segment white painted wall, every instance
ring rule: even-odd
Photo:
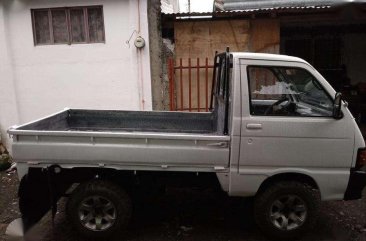
[[[11,125],[23,123],[57,111],[66,107],[75,108],[108,109],[151,110],[152,106],[150,71],[150,66],[147,11],[147,0],[19,0],[0,0],[0,130],[3,138],[6,137],[6,129]],[[38,8],[75,6],[87,6],[89,5],[103,5],[106,44],[56,45],[34,46],[30,8]],[[132,37],[130,48],[126,43],[134,30],[140,31],[141,35],[146,41],[146,47],[141,50],[137,50],[133,43],[136,34]]]
[[[6,137],[5,131],[9,125],[14,123],[18,123],[19,117],[17,100],[15,90],[15,84],[13,80],[13,76],[14,74],[13,70],[11,53],[8,47],[8,38],[6,38],[8,32],[6,27],[7,23],[6,13],[5,12],[1,0],[0,2],[0,138],[6,141]]]

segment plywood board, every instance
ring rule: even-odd
[[[191,58],[192,65],[196,65],[198,57],[200,60],[200,65],[204,64],[206,57],[212,66],[215,51],[224,52],[227,46],[233,51],[239,51],[273,53],[279,53],[280,33],[279,21],[275,20],[236,20],[204,21],[200,20],[196,21],[176,22],[174,25],[175,37],[175,65],[178,66],[181,58],[184,66],[188,66],[188,59]],[[175,91],[174,96],[177,109],[186,109],[198,107],[198,94],[199,92],[200,108],[206,105],[206,87],[204,70],[200,71],[199,77],[200,81],[200,87],[198,90],[198,79],[196,69],[191,70],[191,88],[189,88],[189,70],[182,71],[182,84],[181,86],[180,73],[178,69],[176,73]],[[210,69],[208,78],[209,94],[210,96],[211,88],[212,72]],[[191,90],[191,98],[188,97]],[[188,103],[191,99],[191,104]]]
[[[176,59],[183,58],[183,59],[194,58],[206,58],[213,59],[215,51],[224,52],[227,46],[229,46],[231,51],[241,51],[260,52],[279,53],[280,34],[280,28],[278,20],[230,20],[208,21],[196,21],[178,22],[174,23]]]
[[[183,59],[192,58],[203,58],[207,57],[211,60],[213,59],[215,51],[219,51],[221,52],[225,50],[226,46],[228,46],[234,51],[248,51],[249,27],[249,21],[228,20],[224,21],[208,21],[186,22],[176,22],[174,28],[175,32],[176,59],[183,58]]]
[[[252,52],[268,53],[272,53],[279,54],[280,34],[280,26],[278,20],[251,20],[250,25],[250,37],[248,49]]]

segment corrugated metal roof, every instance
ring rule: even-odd
[[[331,8],[332,7],[328,5],[325,5],[321,6],[310,6],[276,7],[260,8],[252,9],[230,10],[226,11],[206,12],[193,12],[187,13],[189,12],[171,13],[164,13],[165,16],[183,17],[196,16],[223,16],[246,15],[255,14],[266,13],[270,13],[293,12],[298,12],[315,11],[326,10]]]
[[[343,6],[351,4],[366,4],[366,0],[215,0],[215,10],[218,11],[246,10],[255,9],[279,8],[304,7],[312,7],[325,6],[336,7]]]

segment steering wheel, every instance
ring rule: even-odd
[[[289,98],[288,100],[287,96],[285,96],[283,97],[277,101],[267,108],[264,114],[266,115],[270,115],[268,114],[273,113],[273,109],[274,107],[279,105],[286,101],[288,101],[290,104]]]

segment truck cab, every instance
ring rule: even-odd
[[[295,57],[266,54],[233,53],[231,58],[233,63],[232,74],[232,97],[229,101],[231,121],[230,134],[232,138],[231,148],[238,147],[238,156],[232,155],[230,162],[236,177],[246,179],[238,183],[247,183],[251,187],[238,189],[231,187],[230,193],[244,195],[243,190],[247,190],[252,195],[251,189],[257,191],[259,186],[253,185],[252,181],[262,183],[266,178],[283,173],[296,173],[311,177],[320,189],[322,200],[335,200],[343,199],[349,182],[351,168],[355,167],[359,150],[364,147],[364,140],[353,116],[349,111],[345,102],[340,103],[340,111],[336,110],[335,102],[337,94],[327,81],[309,64],[303,60]]]

